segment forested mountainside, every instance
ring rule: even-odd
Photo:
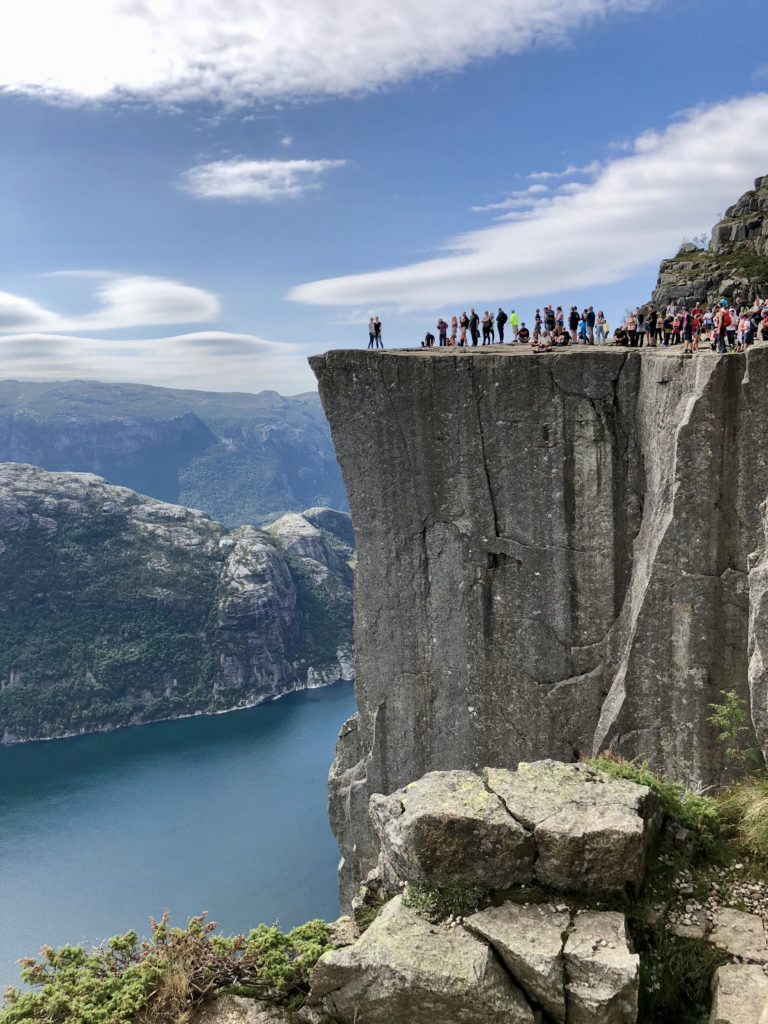
[[[349,516],[326,508],[288,514],[262,531],[247,525],[232,531],[198,511],[152,499],[89,474],[53,473],[29,465],[1,464],[0,469],[0,738],[3,742],[52,737],[250,705],[291,690],[351,677],[351,594],[353,551]]]
[[[284,512],[322,506],[347,509],[346,497],[325,418],[315,392],[286,398],[270,390],[258,394],[185,391],[130,384],[109,384],[93,381],[27,382],[0,380],[0,461],[34,464],[53,471],[94,472],[112,482],[166,501],[197,508],[230,527],[247,523],[262,524]]]

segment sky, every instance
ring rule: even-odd
[[[660,260],[704,233],[768,166],[768,4],[760,0],[484,0],[259,0],[23,0],[0,12],[0,376],[28,379],[96,379],[214,390],[302,392],[315,387],[306,356],[333,348],[366,347],[368,316],[380,315],[386,347],[416,346],[438,317],[501,306],[529,320],[542,303],[602,307],[610,325],[651,294]]]

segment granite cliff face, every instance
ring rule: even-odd
[[[707,721],[710,704],[731,688],[751,702],[753,723],[764,746],[768,737],[768,578],[764,503],[768,494],[768,460],[760,429],[768,416],[768,351],[760,346],[745,355],[683,357],[662,351],[570,350],[543,355],[517,351],[401,353],[333,352],[312,360],[348,490],[358,550],[355,630],[358,712],[343,728],[330,778],[332,823],[343,853],[342,896],[346,902],[378,858],[379,846],[367,814],[371,794],[391,792],[432,770],[508,767],[547,756],[567,761],[608,748],[627,757],[646,756],[654,767],[692,785],[718,783],[725,770],[721,746]]]
[[[746,193],[726,211],[724,218],[714,227],[708,249],[702,249],[691,243],[685,243],[675,257],[662,262],[656,288],[651,301],[658,308],[666,307],[669,302],[684,303],[690,306],[698,302],[712,307],[722,298],[752,302],[756,297],[765,298],[768,294],[768,175],[755,180],[755,188]]]
[[[348,516],[324,508],[286,516],[263,532],[247,525],[230,532],[198,511],[157,501],[89,474],[48,472],[31,466],[0,463],[0,742],[46,738],[186,715],[248,706],[292,690],[351,677],[351,548]]]

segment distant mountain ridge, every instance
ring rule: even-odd
[[[201,509],[230,528],[247,523],[262,524],[285,512],[323,506],[347,510],[346,495],[328,429],[316,392],[287,397],[270,390],[255,394],[175,390],[135,384],[110,384],[94,381],[32,382],[0,380],[0,461],[33,464],[52,471],[94,472],[107,480],[169,502]]]
[[[249,706],[290,691],[352,677],[351,599],[354,553],[349,515],[328,508],[288,514],[262,531],[247,525],[231,531],[196,510],[165,503],[84,473],[53,473],[30,465],[0,464],[0,742],[6,743],[99,731],[145,722]]]

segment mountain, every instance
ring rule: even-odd
[[[52,737],[251,705],[291,690],[351,677],[351,593],[353,552],[349,516],[326,508],[288,514],[262,531],[246,525],[231,531],[198,511],[152,499],[87,473],[53,473],[29,465],[1,464],[0,469],[0,739],[4,742]]]
[[[228,526],[263,523],[284,512],[319,506],[347,509],[346,496],[325,419],[315,392],[286,398],[274,392],[228,394],[166,389],[134,384],[107,384],[93,381],[41,382],[0,381],[0,461],[29,463],[55,471],[94,472],[111,481],[169,502],[199,508]]]
[[[675,257],[662,262],[657,283],[651,301],[657,308],[664,307],[670,302],[692,305],[698,302],[712,307],[722,298],[752,302],[755,298],[768,296],[768,175],[756,179],[754,188],[743,195],[714,227],[708,248],[704,249],[690,242],[684,243]]]

